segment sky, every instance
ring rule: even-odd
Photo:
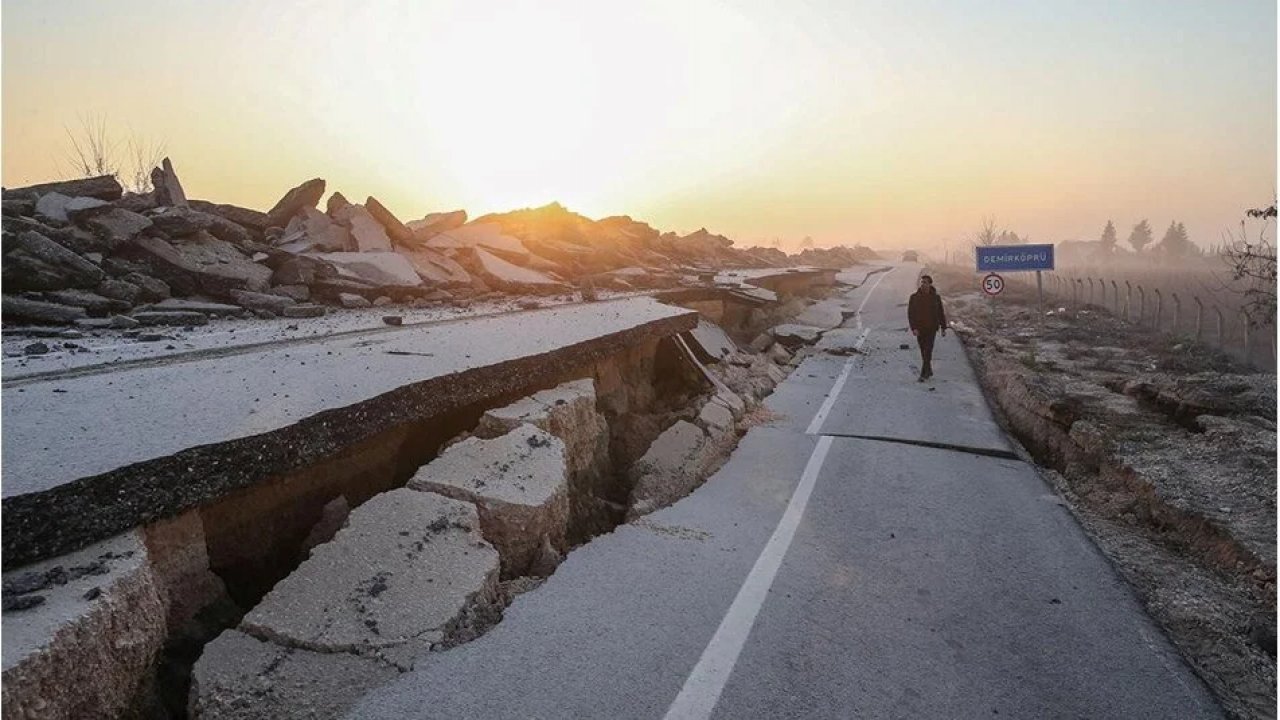
[[[267,210],[287,189],[315,176],[356,202],[372,194],[405,220],[463,207],[473,216],[557,201],[592,218],[623,214],[681,233],[704,227],[747,245],[812,238],[818,245],[926,246],[963,242],[988,218],[1037,242],[1097,238],[1109,218],[1121,234],[1146,217],[1158,235],[1175,219],[1202,245],[1217,242],[1252,207],[1271,202],[1276,193],[1277,18],[1275,2],[1072,0],[1062,2],[791,0],[542,0],[535,2],[400,0],[219,0],[5,0],[0,10],[2,130],[0,180],[8,188],[72,175],[68,139],[87,119],[103,122],[122,157],[129,141],[166,147],[189,196]]]

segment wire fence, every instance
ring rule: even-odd
[[[1104,309],[1135,324],[1213,344],[1237,359],[1261,369],[1276,369],[1276,327],[1271,323],[1260,323],[1249,316],[1241,296],[1224,285],[1216,274],[1201,272],[1109,272],[1104,268],[1081,268],[1067,271],[1044,272],[1043,279],[1044,295],[1056,305],[1077,309],[1089,306]],[[1034,273],[1007,273],[1004,280],[1035,288],[1036,282]]]

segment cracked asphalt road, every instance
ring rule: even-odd
[[[688,498],[577,549],[541,588],[517,598],[499,625],[473,643],[419,659],[415,670],[365,697],[349,714],[354,718],[1211,718],[1222,712],[1032,466],[1003,456],[1011,447],[991,417],[956,339],[950,336],[937,342],[934,382],[916,383],[915,351],[902,316],[919,266],[904,264],[843,297],[846,309],[858,311],[822,346],[860,348],[851,355],[820,354],[805,360],[766,402],[779,419],[750,430],[725,466]]]

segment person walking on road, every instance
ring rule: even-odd
[[[908,319],[911,332],[917,339],[921,355],[921,370],[918,380],[921,382],[932,377],[932,353],[936,334],[940,333],[945,337],[947,324],[941,299],[934,288],[931,276],[923,273],[919,279],[919,289],[910,296],[908,307]]]

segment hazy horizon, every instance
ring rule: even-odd
[[[682,234],[703,227],[747,245],[812,238],[817,245],[930,246],[965,238],[988,216],[1033,241],[1094,240],[1113,219],[1122,244],[1133,224],[1146,217],[1159,237],[1172,220],[1184,222],[1193,240],[1208,246],[1238,224],[1245,209],[1271,202],[1276,192],[1276,4],[1156,3],[1145,9],[1108,3],[763,3],[745,9],[718,2],[593,3],[331,2],[300,3],[9,1],[3,5],[3,184],[14,187],[66,176],[67,131],[89,116],[104,119],[117,140],[163,141],[190,196],[266,209],[290,187],[317,175],[355,201],[373,194],[405,220],[463,207],[473,216],[556,202],[590,217],[624,214]]]

